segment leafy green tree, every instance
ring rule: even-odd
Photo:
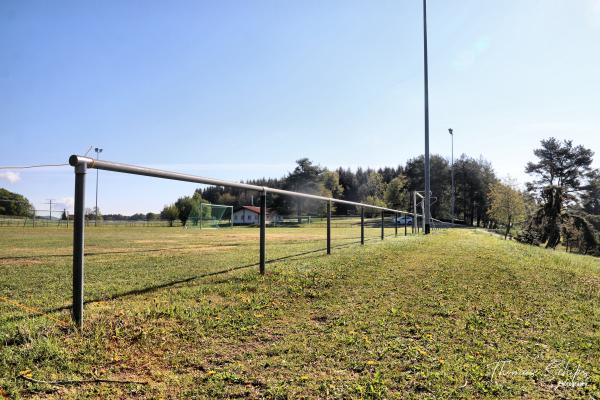
[[[31,216],[33,213],[33,207],[29,200],[23,196],[19,194],[9,191],[3,188],[0,188],[0,214],[14,216]]]
[[[561,221],[561,233],[567,251],[571,250],[575,247],[577,247],[578,251],[586,255],[591,250],[598,253],[598,244],[599,246],[598,234],[594,227],[594,225],[590,219],[591,215],[579,212],[576,210],[571,210],[568,212],[563,214]]]
[[[218,198],[217,204],[230,205],[236,206],[237,204],[236,205],[237,200],[235,196],[230,193],[226,192],[221,194]]]
[[[463,154],[454,164],[455,174],[456,208],[456,215],[462,218],[467,224],[481,226],[482,222],[484,226],[489,225],[489,199],[488,197],[489,189],[497,180],[496,176],[490,163],[482,158],[476,159],[467,156]],[[443,210],[449,210],[449,202],[451,197],[450,186],[446,186],[448,190],[443,203]]]
[[[181,221],[183,226],[185,226],[191,214],[198,215],[199,213],[199,206],[201,199],[199,195],[195,194],[194,196],[185,196],[178,199],[175,203],[175,207],[177,208],[179,217],[178,217]]]
[[[341,199],[343,198],[344,189],[339,180],[339,176],[337,171],[331,171],[324,169],[322,173],[320,178],[322,182],[323,186],[323,190],[321,191],[321,195],[334,198]],[[332,207],[332,212],[335,213],[337,209],[338,204],[333,202]]]
[[[339,175],[337,171],[330,171],[326,169],[321,173],[321,178],[325,190],[324,194],[330,197],[337,198],[341,199],[343,197],[344,189],[340,182]]]
[[[391,180],[387,186],[384,198],[386,203],[388,207],[393,208],[407,208],[407,192],[406,188],[407,184],[407,178],[401,175],[396,177]]]
[[[303,158],[296,161],[297,165],[291,173],[281,181],[265,182],[266,186],[276,187],[280,187],[287,190],[323,196],[340,198],[342,196],[344,189],[340,183],[337,171],[331,171],[314,164],[308,158]],[[276,209],[279,214],[292,214],[295,210],[298,215],[302,214],[321,213],[325,211],[326,205],[324,202],[286,196],[268,196],[274,198],[270,206]]]
[[[550,187],[556,187],[561,189],[562,195],[561,201],[572,200],[571,194],[581,191],[582,181],[591,171],[591,165],[594,153],[590,150],[580,145],[574,146],[571,140],[560,141],[552,137],[541,141],[541,147],[533,151],[534,155],[538,158],[537,162],[529,162],[526,167],[525,172],[534,175],[535,179],[527,185],[530,191],[538,191]]]
[[[395,178],[399,176],[403,176],[404,174],[404,170],[402,166],[398,166],[397,168],[390,167],[386,167],[380,168],[376,171],[382,176],[384,183],[388,184]]]
[[[498,182],[492,185],[489,195],[490,199],[490,209],[489,213],[491,217],[506,227],[504,238],[507,238],[514,223],[519,221],[525,216],[525,203],[522,193],[516,189],[516,185],[514,181],[507,180],[505,183]]]
[[[89,217],[90,220],[94,220],[97,218],[98,221],[103,221],[103,215],[100,209],[95,207],[92,207],[91,210]]]
[[[367,196],[364,201],[366,204],[373,205],[380,207],[386,207],[386,204],[384,200],[380,198],[373,196]],[[365,214],[369,217],[374,217],[379,215],[380,211],[373,209],[369,208],[365,208]]]
[[[293,171],[284,179],[284,189],[304,193],[322,195],[324,188],[321,176],[324,169],[317,165],[315,165],[307,158],[303,158],[296,161],[297,165]],[[316,202],[300,198],[291,198],[288,196],[277,196],[274,205],[278,212],[282,214],[291,214],[295,208],[297,215],[308,213],[323,211],[323,204]]]
[[[315,165],[307,158],[303,158],[296,161],[297,165],[292,173],[290,173],[286,179],[286,187],[289,189],[300,192],[312,194],[320,194],[323,188],[321,174],[325,171],[322,167]]]
[[[86,207],[84,210],[84,218],[89,221],[89,220],[93,220],[95,215],[94,208]]]
[[[593,170],[589,175],[589,180],[582,193],[581,198],[582,207],[586,213],[594,215],[600,215],[600,170]]]
[[[345,200],[357,202],[360,201],[358,191],[359,184],[355,173],[349,168],[345,169],[340,167],[336,171],[338,175],[339,179],[339,185],[343,188],[343,192],[341,198]],[[343,204],[338,204],[336,208],[336,213],[340,215],[347,215],[356,212],[355,207],[349,205]]]
[[[159,214],[158,214],[151,212],[147,212],[145,218],[146,216],[146,221],[154,221],[159,219]]]
[[[179,218],[179,211],[177,207],[173,204],[169,205],[166,205],[161,212],[160,215],[161,218],[168,221],[170,226],[172,227],[175,220]]]
[[[431,213],[434,218],[440,218],[449,217],[450,201],[450,169],[448,161],[440,155],[432,154],[430,158],[430,185],[432,194],[437,200],[431,204]],[[419,157],[408,160],[404,169],[404,173],[407,179],[407,190],[410,192],[424,190],[424,156]],[[410,209],[413,205],[408,205]]]
[[[535,215],[529,220],[525,230],[517,239],[526,243],[537,244],[545,243],[547,248],[555,248],[561,241],[561,235],[573,231],[566,228],[562,230],[561,225],[567,222],[578,228],[586,242],[585,247],[594,246],[593,236],[585,233],[592,230],[586,217],[577,213],[573,208],[583,188],[582,183],[586,177],[590,175],[593,153],[592,151],[580,145],[574,146],[571,140],[560,141],[554,138],[541,140],[541,147],[533,151],[538,160],[527,164],[525,171],[534,176],[534,180],[527,184],[529,191],[537,195],[540,206]]]
[[[386,185],[384,181],[383,177],[379,172],[371,171],[368,175],[366,182],[360,187],[359,192],[362,199],[372,198],[373,199],[383,200],[386,189]]]

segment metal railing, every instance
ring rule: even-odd
[[[81,329],[83,321],[84,258],[85,196],[85,177],[88,168],[181,181],[256,191],[260,193],[260,227],[259,268],[260,274],[265,274],[266,254],[266,216],[267,194],[283,195],[327,202],[326,247],[326,253],[331,255],[331,204],[336,203],[354,206],[360,209],[361,231],[360,241],[363,245],[365,241],[365,208],[377,210],[381,212],[381,239],[384,240],[385,212],[394,215],[395,234],[398,235],[398,216],[402,215],[406,216],[410,214],[415,219],[422,215],[410,212],[345,200],[304,193],[242,183],[197,176],[174,172],[102,160],[76,155],[72,155],[69,159],[69,164],[75,168],[75,191],[73,243],[73,294],[72,317],[76,325]],[[404,235],[407,235],[407,227],[404,223]]]
[[[44,212],[48,212],[48,210],[40,210],[32,209],[30,215],[25,216],[5,215],[0,215],[0,227],[7,226],[37,227],[35,226],[42,227],[56,226],[60,227],[64,226],[69,227],[69,214],[67,210],[59,211],[61,210],[55,210],[59,215],[66,214],[66,219],[50,217],[42,214]]]

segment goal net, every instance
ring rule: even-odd
[[[204,203],[200,203],[200,207],[194,207],[190,214],[189,221],[189,226],[199,228],[212,228],[231,227],[233,222],[233,206]]]

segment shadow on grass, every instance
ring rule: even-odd
[[[145,294],[167,288],[174,287],[207,277],[222,275],[232,272],[253,267],[258,267],[260,263],[253,263],[233,267],[222,270],[201,274],[139,289],[135,289],[111,295],[85,301],[84,304],[91,304],[105,301],[109,301],[130,296]],[[27,315],[14,316],[1,320],[3,322],[15,322],[30,317],[34,317],[43,316],[71,309],[72,305],[63,306],[42,310],[38,313],[34,313]],[[313,254],[325,252],[327,248],[320,248],[318,249],[302,252],[267,260],[265,263],[271,265],[283,261],[305,256]],[[331,249],[339,249],[353,246],[360,243],[360,240],[355,240],[351,242],[332,246]],[[381,237],[367,237],[364,242],[380,241]],[[113,254],[117,252],[96,253],[99,254]],[[389,234],[384,237],[390,237],[395,236],[394,234]],[[152,249],[152,251],[159,251],[163,249]],[[399,232],[398,236],[401,236]]]
[[[183,250],[197,248],[206,248],[206,245],[201,245],[197,246],[172,247],[153,249],[136,249],[117,251],[95,252],[85,252],[84,257],[93,256],[119,254],[146,253],[144,252],[157,252],[173,250]],[[38,255],[16,256],[8,256],[0,257],[0,260],[9,260],[47,258],[73,257],[72,253],[68,254],[46,254]],[[220,246],[231,247],[240,246],[239,242],[232,244],[211,244],[211,248],[213,246],[219,247]]]

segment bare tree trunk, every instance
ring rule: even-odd
[[[506,227],[505,236],[505,240],[506,240],[510,232],[512,220],[512,216],[509,216],[508,222]]]

